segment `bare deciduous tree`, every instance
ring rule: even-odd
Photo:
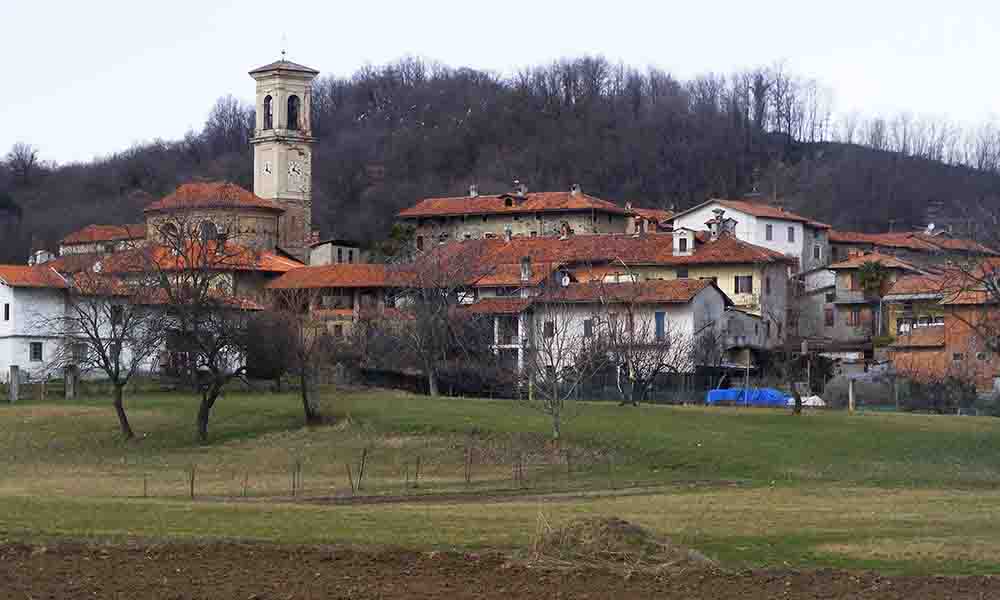
[[[24,142],[16,142],[6,156],[6,161],[10,170],[17,181],[24,185],[30,184],[39,166],[38,151],[34,146]]]

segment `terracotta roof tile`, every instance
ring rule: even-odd
[[[887,292],[886,299],[890,299],[891,296],[918,295],[930,295],[941,294],[944,289],[946,284],[939,275],[911,275],[897,279]]]
[[[481,299],[474,303],[463,307],[466,310],[474,314],[519,314],[529,307],[532,303],[532,298],[508,297],[492,297]]]
[[[68,235],[60,241],[64,245],[83,244],[110,241],[119,241],[144,239],[146,234],[146,225],[141,224],[113,225],[90,225]]]
[[[422,200],[412,207],[397,213],[400,218],[492,214],[511,214],[549,212],[585,211],[594,210],[599,212],[626,215],[626,211],[614,203],[579,192],[567,192],[544,192],[528,193],[523,199],[511,194],[432,198]],[[509,199],[511,206],[506,206]]]
[[[154,262],[162,269],[180,269],[199,262],[205,262],[204,257],[212,254],[199,245],[192,245],[189,256],[183,259],[164,246],[155,246],[132,249],[110,254],[91,253],[62,256],[45,264],[62,273],[76,273],[98,269],[101,273],[110,274],[139,272],[151,268]],[[231,243],[226,243],[224,252],[215,255],[206,266],[222,271],[255,271],[280,273],[304,267],[301,262],[267,251],[258,251]],[[214,248],[214,242],[207,248]]]
[[[694,279],[675,279],[671,280],[653,280],[634,283],[580,283],[551,289],[538,298],[538,301],[559,302],[632,302],[641,304],[686,303],[694,299],[699,293],[713,285],[710,281]]]
[[[20,265],[0,265],[0,282],[12,287],[29,288],[49,288],[64,289],[68,287],[67,282],[49,264],[32,266]]]
[[[485,266],[487,272],[474,283],[475,287],[522,286],[520,263],[505,263],[492,266]],[[560,263],[541,263],[532,265],[530,276],[526,283],[530,286],[537,286],[560,267]]]
[[[853,269],[861,267],[864,263],[871,262],[875,262],[880,264],[889,269],[900,269],[909,271],[918,272],[917,268],[909,263],[892,256],[873,252],[855,256],[841,262],[830,265],[827,267],[832,270],[845,269]]]
[[[400,287],[408,281],[407,273],[401,269],[382,264],[359,264],[353,263],[302,267],[292,270],[266,285],[270,289],[304,289],[337,288],[391,287]]]
[[[669,221],[674,216],[674,212],[669,210],[644,208],[638,207],[632,207],[629,211],[630,213],[656,222]]]
[[[250,75],[272,71],[276,71],[280,70],[313,74],[318,74],[320,71],[286,60],[279,60],[249,71]]]
[[[831,226],[791,212],[779,207],[756,201],[720,199],[709,200],[689,209],[676,214],[674,218],[678,217],[714,203],[728,209],[739,211],[758,217],[777,219],[799,222],[815,228],[827,229]]]
[[[261,198],[239,186],[228,182],[198,182],[184,184],[179,187],[171,194],[145,207],[145,212],[167,211],[197,208],[252,208],[277,212],[284,212],[283,208],[274,202]]]

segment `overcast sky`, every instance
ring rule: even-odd
[[[903,111],[975,123],[1000,114],[1000,1],[844,0],[823,3],[798,0],[717,1],[712,2],[547,0],[459,1],[259,1],[253,0],[87,1],[3,0],[0,48],[4,68],[0,123],[0,155],[18,140],[38,146],[44,159],[67,163],[113,153],[141,141],[178,138],[200,128],[215,98],[229,93],[252,101],[254,87],[246,71],[279,58],[283,33],[288,39],[289,58],[329,74],[348,75],[366,63],[379,64],[407,55],[502,73],[564,57],[595,54],[636,66],[656,65],[684,79],[706,72],[724,73],[783,60],[791,72],[817,79],[834,92],[835,109],[887,115]]]

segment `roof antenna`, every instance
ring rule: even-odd
[[[287,39],[287,35],[282,34],[281,43],[281,59],[283,63],[286,59],[287,47],[288,46]]]

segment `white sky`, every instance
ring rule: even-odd
[[[973,123],[994,117],[1000,98],[1000,1],[844,0],[823,3],[807,0],[717,0],[713,2],[604,0],[325,1],[311,2],[180,0],[156,1],[2,0],[0,58],[5,65],[0,92],[0,156],[17,140],[36,144],[45,160],[79,161],[125,149],[134,142],[181,137],[187,130],[199,130],[215,98],[230,93],[250,101],[254,91],[247,70],[278,59],[283,34],[288,37],[289,58],[329,74],[348,75],[366,63],[379,64],[409,55],[503,73],[565,57],[596,53],[637,67],[656,65],[684,79],[706,72],[724,73],[783,60],[790,72],[816,79],[833,90],[836,110],[888,115],[903,111]]]

